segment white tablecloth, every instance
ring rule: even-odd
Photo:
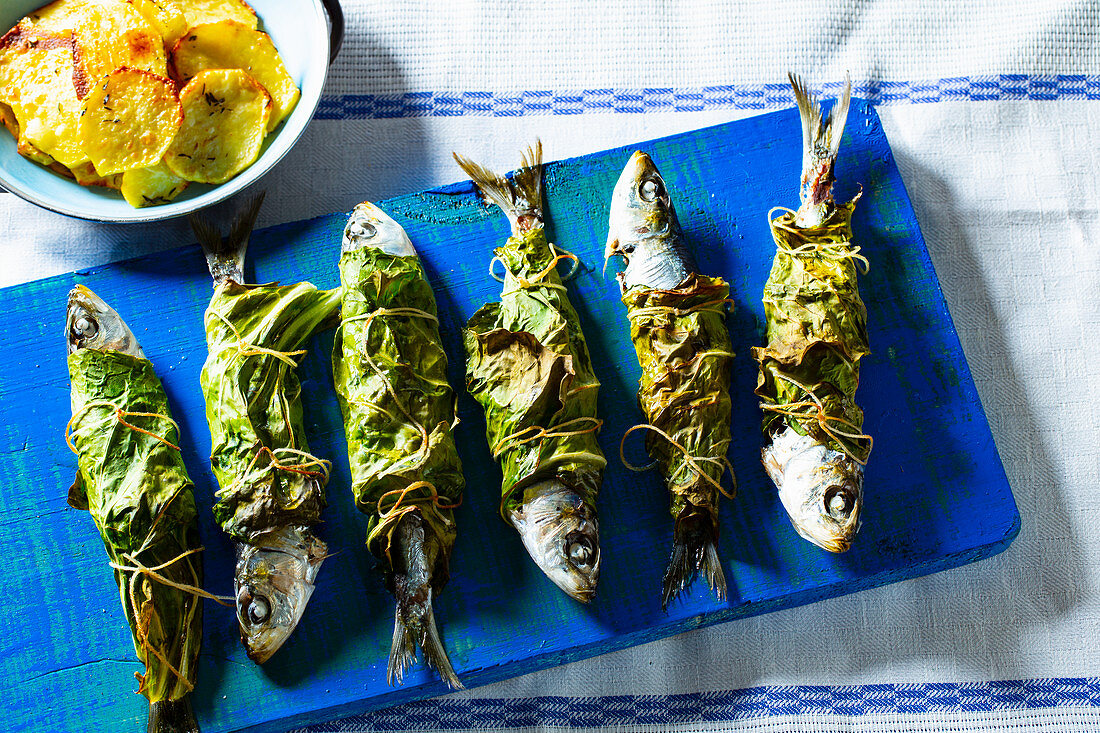
[[[581,154],[791,105],[782,85],[788,68],[833,91],[849,70],[859,95],[875,100],[907,185],[1022,515],[1023,529],[1006,553],[971,566],[807,606],[714,627],[436,700],[321,726],[310,730],[520,730],[973,731],[1100,731],[1100,355],[1100,73],[1100,6],[1095,2],[814,2],[553,2],[547,3],[344,0],[349,34],[317,117],[296,149],[260,184],[269,191],[260,226],[305,218],[463,178],[449,157],[453,149],[500,169],[515,167],[517,151],[539,135],[550,159]],[[186,222],[124,227],[72,221],[0,195],[0,285],[8,285],[192,242]]]

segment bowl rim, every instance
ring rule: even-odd
[[[307,0],[313,9],[313,16],[318,22],[319,36],[323,41],[316,50],[321,67],[316,93],[309,98],[301,97],[294,111],[281,123],[280,128],[254,163],[232,179],[192,199],[156,206],[135,208],[123,215],[91,211],[84,207],[72,207],[62,198],[42,197],[38,192],[10,179],[6,170],[0,167],[0,188],[26,201],[49,211],[85,221],[109,223],[146,223],[167,220],[187,215],[224,201],[249,187],[273,169],[300,139],[316,114],[327,79],[330,65],[331,38],[327,28],[327,15],[321,0]],[[288,126],[297,111],[304,108],[303,101],[308,107],[308,112],[294,120],[294,126]],[[54,172],[59,181],[80,185]],[[20,158],[25,164],[38,166],[35,162]],[[270,154],[261,167],[257,164]]]

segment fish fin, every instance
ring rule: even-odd
[[[803,159],[802,168],[805,172],[810,164],[811,155],[816,141],[820,133],[822,124],[821,108],[817,98],[799,75],[789,71],[788,75],[800,116],[803,135]]]
[[[719,601],[727,597],[727,584],[716,549],[714,524],[709,515],[689,506],[676,521],[674,531],[674,543],[669,564],[663,580],[662,599],[662,609],[667,609],[669,603],[680,595],[696,578],[701,572]]]
[[[826,123],[829,130],[829,145],[831,154],[834,158],[838,153],[841,139],[850,107],[851,93],[851,82],[850,77],[846,72],[845,85],[835,103],[830,110]]]
[[[185,696],[177,700],[165,700],[150,703],[147,729],[147,733],[199,733],[199,728],[193,712],[189,697]]]
[[[500,175],[475,162],[453,152],[453,157],[465,173],[469,175],[483,196],[496,205],[507,214],[514,228],[529,229],[530,225],[524,226],[520,219],[525,216],[534,216],[540,224],[542,220],[542,141],[536,141],[535,145],[529,148],[522,158],[522,165],[513,175],[512,180]]]
[[[394,629],[387,669],[387,683],[391,686],[402,684],[405,671],[415,663],[415,642],[413,637],[403,620],[398,609],[395,613]]]
[[[266,193],[262,191],[248,202],[235,216],[230,228],[229,236],[223,239],[220,230],[208,220],[195,214],[189,215],[189,221],[196,236],[205,253],[209,270],[216,283],[231,279],[239,283],[243,281],[244,261],[250,234],[254,226]]]
[[[67,502],[71,507],[80,510],[88,510],[89,506],[86,492],[80,472],[78,471],[72,484],[68,489]]]

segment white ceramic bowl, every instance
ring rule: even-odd
[[[301,97],[296,107],[275,132],[266,138],[259,159],[230,181],[220,185],[192,184],[170,204],[141,208],[132,208],[118,192],[100,187],[84,187],[20,156],[14,138],[0,128],[0,186],[32,203],[63,214],[85,219],[114,222],[146,222],[172,218],[198,210],[227,198],[258,180],[284,156],[301,136],[316,110],[327,75],[331,52],[334,56],[343,37],[343,20],[337,0],[247,0],[259,15],[262,29],[270,35],[290,74],[301,89]],[[1,0],[0,5],[0,34],[15,26],[21,18],[45,4],[49,0]],[[326,21],[326,7],[332,14],[332,40]]]

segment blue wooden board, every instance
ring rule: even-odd
[[[873,267],[860,285],[868,306],[871,347],[858,396],[876,444],[866,474],[864,523],[853,550],[842,556],[827,554],[796,536],[759,462],[759,420],[749,346],[763,344],[762,290],[774,251],[765,217],[770,206],[796,205],[801,155],[799,117],[793,109],[640,144],[661,167],[702,270],[728,278],[737,307],[729,322],[734,349],[732,461],[740,480],[739,497],[723,503],[721,553],[730,587],[729,602],[716,603],[702,584],[664,614],[658,594],[672,535],[666,495],[657,473],[630,475],[618,461],[619,438],[641,418],[635,399],[638,370],[615,280],[600,274],[610,192],[633,146],[548,165],[546,177],[550,238],[581,257],[585,268],[569,285],[601,380],[602,445],[610,461],[599,500],[604,569],[595,602],[585,608],[566,597],[538,571],[496,512],[500,474],[488,453],[480,409],[464,392],[460,326],[483,302],[498,298],[499,286],[486,272],[492,248],[508,235],[506,219],[477,201],[469,182],[382,202],[419,249],[437,294],[452,383],[460,389],[458,441],[468,483],[449,586],[435,604],[446,646],[463,681],[475,686],[711,624],[806,603],[960,565],[1003,550],[1019,530],[1019,516],[910,204],[877,117],[868,103],[854,102],[837,167],[841,195],[864,186],[852,227]],[[112,304],[131,325],[162,378],[182,430],[184,457],[197,486],[208,590],[231,594],[232,547],[211,520],[214,481],[207,465],[209,439],[197,377],[206,354],[201,319],[211,290],[201,253],[193,246],[4,290],[8,346],[0,380],[0,450],[7,461],[0,501],[0,553],[9,568],[0,638],[3,727],[10,730],[143,731],[147,704],[134,693],[136,662],[102,547],[89,516],[64,503],[76,464],[62,437],[70,412],[63,332],[65,294],[74,283],[86,284]],[[208,603],[195,708],[203,731],[278,730],[443,693],[444,689],[426,669],[415,669],[400,689],[389,689],[383,677],[392,628],[392,603],[363,547],[365,520],[352,506],[342,426],[330,379],[331,332],[318,336],[300,367],[311,446],[334,463],[322,533],[335,553],[322,568],[316,592],[296,633],[263,669],[246,660],[232,612]],[[335,287],[343,214],[258,231],[252,238],[249,273],[253,282],[310,280],[321,287]],[[644,462],[638,442],[627,447],[635,463]]]

